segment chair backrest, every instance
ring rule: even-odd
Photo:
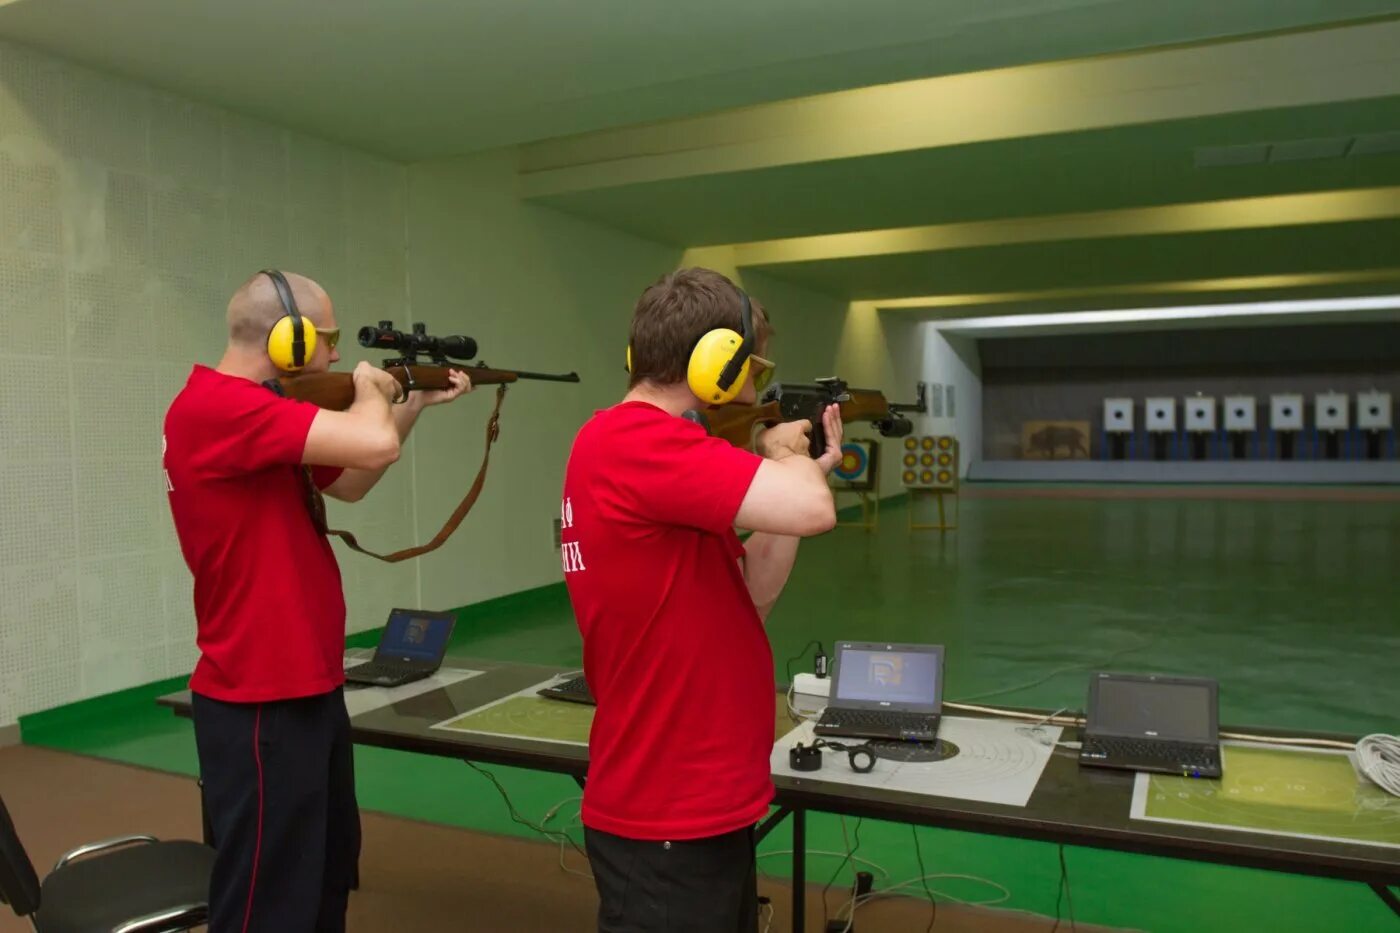
[[[12,821],[1,797],[0,799],[0,903],[8,904],[18,916],[28,916],[37,911],[40,905],[40,881],[30,860],[16,832]]]

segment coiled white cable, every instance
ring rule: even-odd
[[[1356,745],[1357,763],[1365,775],[1392,795],[1400,796],[1400,736],[1377,733],[1363,737]]]

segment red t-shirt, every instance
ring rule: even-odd
[[[165,477],[171,510],[183,555],[194,576],[194,599],[200,657],[189,685],[194,692],[227,702],[261,702],[322,694],[342,685],[346,612],[339,569],[328,539],[318,532],[306,504],[301,462],[307,436],[318,409],[311,404],[287,399],[256,383],[197,365],[166,413],[163,438]],[[341,470],[317,467],[312,476],[320,489],[332,483]]]
[[[773,795],[769,759],[774,737],[775,690],[771,649],[737,561],[745,552],[731,525],[762,459],[705,433],[701,427],[643,402],[627,402],[597,413],[577,434],[567,468],[562,506],[564,575],[583,640],[585,674],[597,701],[582,812],[586,826],[628,838],[658,840],[702,838],[737,830],[762,818]]]

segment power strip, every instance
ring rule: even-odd
[[[820,678],[810,673],[798,673],[794,679],[794,693],[813,696],[830,697],[831,677]]]

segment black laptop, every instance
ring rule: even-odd
[[[384,687],[398,686],[430,676],[440,668],[452,634],[455,622],[455,613],[395,608],[391,612],[372,661],[346,669],[345,676],[347,682]]]
[[[596,701],[590,689],[584,676],[582,674],[558,680],[538,690],[537,694],[547,698],[592,705],[596,705]]]
[[[924,741],[935,741],[941,716],[944,647],[940,645],[840,642],[836,646],[832,696],[815,727],[815,733],[822,736]]]
[[[1091,676],[1086,719],[1079,762],[1083,765],[1176,774],[1192,777],[1217,778],[1223,775],[1218,734],[1218,684],[1213,679],[1099,672]]]

